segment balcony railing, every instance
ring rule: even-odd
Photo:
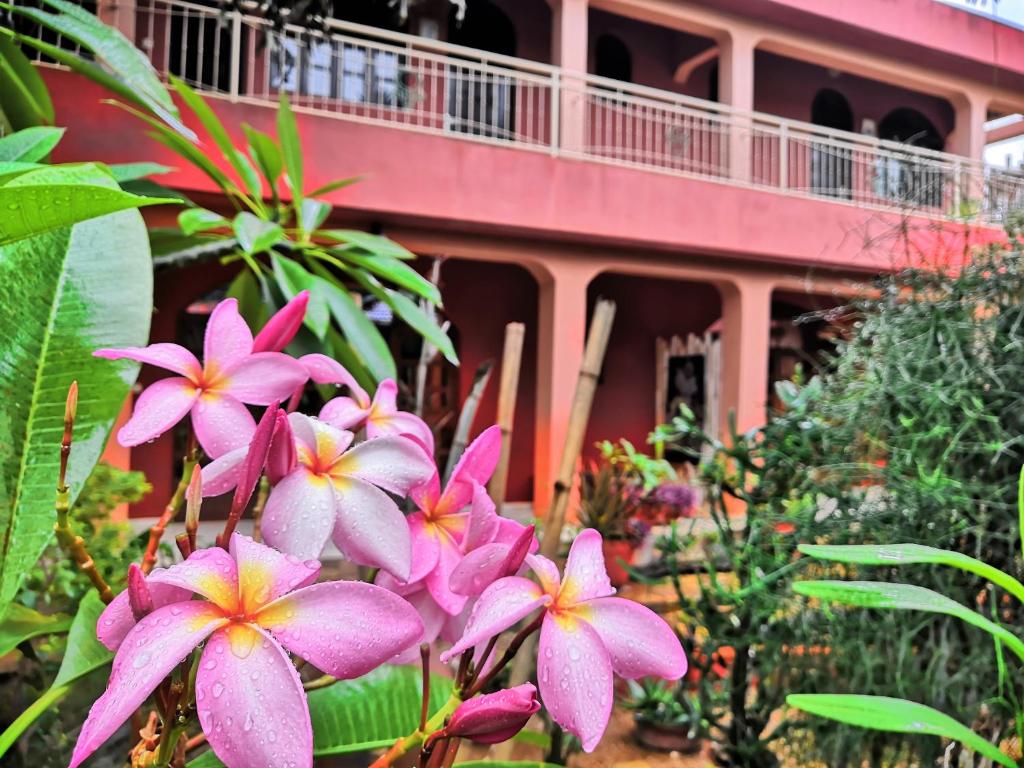
[[[276,32],[261,18],[177,0],[136,0],[135,41],[161,73],[178,75],[200,90],[255,104],[274,105],[280,92],[287,92],[295,108],[313,113],[684,176],[697,177],[796,196],[823,198],[867,208],[944,218],[973,218],[998,225],[1009,212],[1024,207],[1024,176],[958,156],[864,136],[599,77],[565,72],[553,66],[335,20],[321,33],[288,26]]]

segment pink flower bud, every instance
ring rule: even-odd
[[[287,414],[282,411],[277,411],[276,422],[267,459],[266,472],[269,481],[273,486],[294,470],[297,460],[294,437]]]
[[[499,577],[513,576],[518,572],[526,557],[530,552],[535,540],[535,525],[526,526],[517,539],[513,542],[503,563]]]
[[[541,704],[537,701],[535,685],[529,683],[470,699],[460,704],[452,715],[444,731],[447,737],[468,738],[481,743],[490,744],[499,743],[510,739],[523,728],[531,716],[539,710]]]
[[[263,414],[257,426],[250,444],[248,452],[242,464],[238,482],[232,502],[231,515],[240,515],[251,498],[267,463],[272,436],[275,430],[279,408],[276,403],[270,405]]]
[[[279,352],[292,340],[302,325],[310,296],[309,292],[304,290],[299,293],[281,309],[271,317],[254,339],[253,346],[253,352]]]
[[[135,620],[139,621],[154,610],[154,605],[144,573],[138,564],[133,563],[129,565],[127,576],[127,589],[130,606]]]

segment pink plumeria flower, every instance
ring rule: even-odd
[[[403,496],[426,481],[435,470],[433,463],[415,441],[396,436],[381,437],[352,447],[354,435],[317,419],[296,413],[288,417],[294,440],[295,466],[272,489],[263,515],[263,531],[267,543],[285,552],[304,558],[319,556],[330,537],[346,557],[357,564],[383,568],[401,581],[408,580],[412,558],[409,526],[404,515],[388,493]]]
[[[481,433],[466,449],[453,471],[442,493],[439,474],[435,471],[426,483],[412,492],[411,496],[419,510],[408,517],[413,543],[413,561],[409,581],[415,582],[423,580],[438,604],[452,616],[462,611],[466,601],[465,597],[451,592],[450,576],[464,555],[463,545],[470,530],[471,510],[475,489],[487,482],[494,470],[500,453],[501,435],[498,426],[492,426]]]
[[[530,717],[540,709],[540,704],[536,699],[536,687],[532,683],[525,684],[472,698],[461,703],[451,716],[443,731],[445,737],[468,738],[482,744],[496,744],[514,737],[526,724]]]
[[[352,396],[343,396],[335,398],[326,403],[319,415],[321,419],[340,429],[355,431],[365,428],[367,437],[372,438],[389,435],[409,435],[421,442],[429,455],[434,456],[434,441],[432,432],[423,420],[411,413],[397,410],[397,385],[391,378],[380,382],[372,401],[364,390],[350,377],[350,381],[342,382],[348,386]]]
[[[538,609],[543,609],[537,664],[541,699],[554,721],[579,738],[585,751],[592,751],[604,733],[612,707],[613,673],[629,680],[650,675],[670,680],[680,679],[687,671],[687,660],[676,634],[663,619],[648,608],[631,601],[615,597],[605,569],[601,535],[591,529],[583,531],[572,544],[562,580],[554,563],[540,555],[527,557],[541,584],[516,576],[501,578],[486,589],[475,605],[462,638],[440,658],[445,661],[511,627]]]
[[[267,351],[280,352],[291,342],[301,327],[307,310],[310,294],[308,289],[300,292],[288,302],[270,318],[254,339],[253,346],[253,352],[263,352]]]
[[[159,380],[147,388],[138,398],[131,419],[119,430],[118,439],[123,446],[134,446],[155,439],[190,414],[196,435],[205,452],[213,458],[248,444],[256,426],[245,405],[267,405],[287,399],[308,377],[306,370],[294,359],[278,352],[253,352],[253,335],[238,311],[236,299],[228,299],[219,303],[210,316],[205,333],[203,365],[190,352],[177,344],[159,343],[143,347],[97,350],[94,355],[108,359],[130,359],[164,368],[180,375]]]
[[[229,768],[260,768],[285,765],[308,768],[312,765],[312,731],[305,693],[288,651],[341,680],[362,676],[420,640],[423,625],[415,611],[399,597],[373,585],[357,582],[326,582],[312,585],[320,569],[317,562],[302,562],[237,534],[231,538],[230,554],[219,547],[199,551],[182,563],[150,574],[147,580],[156,607],[136,624],[125,621],[132,611],[123,593],[111,603],[100,618],[97,635],[116,653],[107,689],[92,707],[78,739],[69,768],[76,768],[113,734],[188,654],[205,641],[195,680],[196,706],[200,723],[214,753]],[[156,591],[170,587],[179,590],[179,600],[157,606]],[[190,600],[193,592],[203,599]]]

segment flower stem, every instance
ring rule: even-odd
[[[430,687],[430,671],[429,667],[430,657],[430,645],[424,642],[420,647],[422,678],[421,714],[419,724],[419,730],[424,731],[426,727],[429,711]]]
[[[142,571],[148,575],[156,563],[158,546],[167,526],[173,521],[182,505],[192,474],[193,470],[197,463],[197,448],[194,435],[190,433],[187,450],[183,459],[182,474],[178,484],[172,496],[159,519],[151,528],[146,550],[142,562]]]
[[[486,675],[473,681],[465,697],[470,698],[481,692],[514,657],[528,637],[540,627],[545,614],[541,612],[534,620],[516,635],[501,658],[489,671]],[[482,672],[483,665],[479,668]]]
[[[371,764],[370,768],[386,768],[413,748],[419,746],[430,734],[441,729],[447,719],[462,702],[462,698],[454,691],[444,706],[427,721],[425,728],[417,730],[405,737],[398,739],[387,752]]]
[[[252,536],[253,540],[257,542],[262,542],[261,519],[269,494],[269,480],[265,475],[261,478],[258,490],[257,497],[252,510],[253,523]]]

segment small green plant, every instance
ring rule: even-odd
[[[606,539],[623,539],[627,537],[627,524],[636,511],[639,498],[639,490],[630,479],[626,471],[619,465],[602,462],[581,473],[580,482],[581,498],[580,502],[579,521],[582,527],[595,529]]]
[[[706,735],[707,723],[704,718],[700,698],[691,691],[685,681],[673,683],[655,679],[646,678],[638,681],[634,680],[629,681],[630,697],[624,704],[633,711],[636,722],[683,729],[688,739],[699,739]]]

